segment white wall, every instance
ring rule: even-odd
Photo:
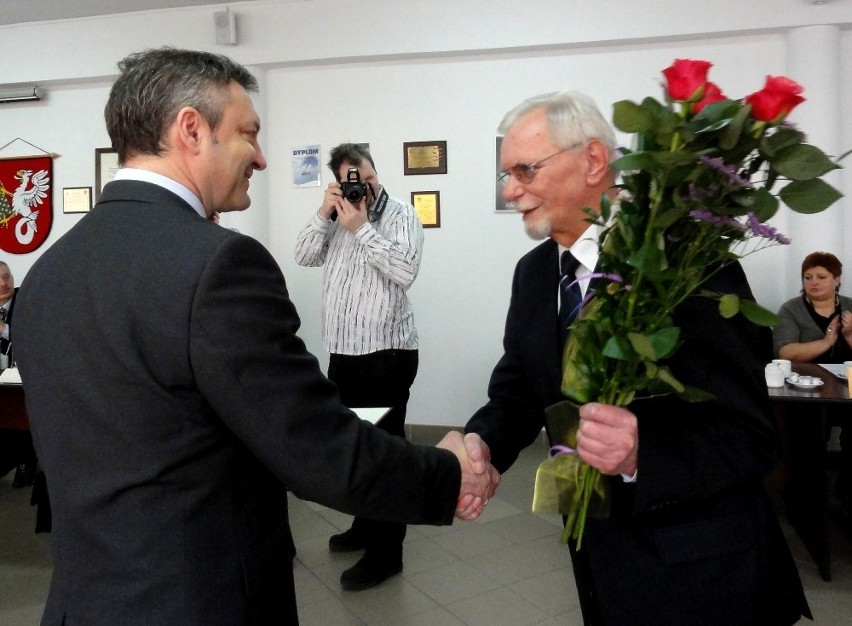
[[[39,82],[50,90],[48,100],[34,105],[0,105],[0,127],[8,130],[0,145],[17,136],[62,156],[54,163],[56,221],[47,246],[80,217],[61,215],[61,187],[94,185],[94,148],[108,145],[101,114],[116,62],[128,52],[164,44],[221,51],[252,67],[262,81],[258,106],[263,118],[263,144],[271,166],[252,180],[253,207],[246,214],[226,215],[222,221],[266,242],[280,263],[303,321],[301,334],[311,350],[327,362],[319,337],[320,270],[296,267],[291,254],[296,234],[321,201],[322,188],[294,189],[290,184],[290,147],[303,144],[321,143],[325,162],[329,149],[342,141],[370,142],[382,182],[393,196],[407,199],[412,190],[441,191],[441,229],[427,229],[422,271],[410,292],[421,340],[421,366],[409,410],[410,423],[462,424],[484,400],[488,376],[501,351],[500,341],[514,263],[535,243],[527,239],[517,216],[494,214],[494,130],[503,113],[526,96],[553,90],[578,89],[593,95],[607,114],[613,101],[660,95],[658,72],[678,56],[712,60],[712,78],[731,96],[742,96],[761,87],[766,74],[785,74],[791,65],[821,70],[825,54],[839,54],[835,79],[843,86],[835,96],[826,88],[809,89],[809,75],[792,76],[806,86],[807,130],[844,149],[852,147],[852,122],[847,116],[835,121],[830,113],[850,98],[852,0],[817,6],[801,0],[718,0],[684,14],[681,1],[529,0],[522,5],[504,0],[366,0],[311,0],[300,2],[268,0],[199,8],[0,28],[0,50],[5,58],[23,58],[3,74],[7,83]],[[793,227],[797,249],[772,248],[744,262],[759,301],[773,309],[798,291],[799,250],[822,249],[826,243],[852,266],[852,243],[846,202],[829,214],[793,221],[779,214],[776,225]],[[448,174],[439,176],[403,176],[402,141],[447,140]],[[212,13],[227,6],[237,15],[240,46],[214,46]],[[833,24],[822,52],[812,55],[789,36],[797,27]],[[17,257],[6,255],[20,283],[36,254]],[[849,193],[850,176],[843,173],[834,181]]]

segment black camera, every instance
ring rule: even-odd
[[[346,181],[341,182],[342,196],[354,205],[358,205],[368,192],[368,185],[361,182],[360,174],[358,168],[349,166]]]

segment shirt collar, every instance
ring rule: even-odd
[[[151,183],[166,189],[176,194],[189,204],[199,215],[206,218],[206,212],[199,198],[185,186],[172,179],[157,173],[147,170],[136,168],[121,168],[116,173],[114,180],[131,180]]]
[[[600,227],[596,225],[591,225],[569,248],[559,244],[559,257],[566,250],[570,250],[573,256],[579,261],[580,265],[576,273],[579,277],[583,273],[592,273],[597,264],[599,254],[598,241],[600,233]],[[587,271],[581,272],[582,268]]]

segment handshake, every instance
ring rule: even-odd
[[[479,517],[488,501],[493,496],[500,481],[500,475],[490,462],[490,452],[487,445],[477,434],[470,433],[464,436],[455,431],[449,431],[436,446],[453,452],[457,457],[461,466],[461,482],[459,496],[455,516],[462,520],[473,520]]]

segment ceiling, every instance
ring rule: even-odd
[[[220,0],[0,0],[0,25],[6,25],[40,21],[87,17],[168,8],[208,5],[221,5],[223,10],[228,4]]]

